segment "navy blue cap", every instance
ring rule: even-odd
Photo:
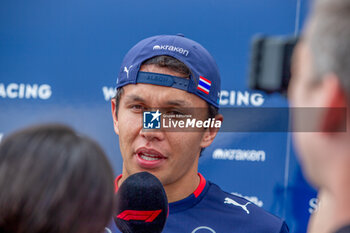
[[[216,62],[207,50],[198,43],[179,34],[180,35],[159,35],[144,39],[131,48],[124,58],[117,80],[117,88],[130,84],[143,83],[165,86],[181,89],[198,96],[216,107],[219,107],[221,81],[219,71]],[[140,68],[143,62],[153,57],[161,55],[167,55],[177,59],[184,63],[191,71],[190,79],[161,74],[145,72],[139,72]]]

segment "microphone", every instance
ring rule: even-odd
[[[161,182],[153,175],[147,172],[141,172],[132,175],[127,178],[118,189],[116,196],[116,204],[117,208],[116,213],[114,216],[114,221],[121,232],[126,233],[159,233],[163,230],[168,214],[168,203],[166,195]]]

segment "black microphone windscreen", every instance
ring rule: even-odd
[[[117,208],[114,220],[119,229],[124,233],[159,233],[163,230],[168,214],[168,204],[166,194],[160,181],[153,175],[147,172],[141,172],[129,176],[122,184],[119,188],[116,194],[116,204]]]

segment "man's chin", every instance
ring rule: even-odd
[[[143,172],[148,172],[155,176],[159,179],[161,179],[159,178],[163,176],[159,173],[161,172],[155,169],[150,169],[144,168],[137,166],[137,168],[131,169],[133,170],[129,173],[128,174],[128,175],[132,175],[136,173]]]

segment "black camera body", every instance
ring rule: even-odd
[[[249,80],[249,87],[256,90],[261,90],[267,92],[267,93],[278,92],[282,94],[286,94],[291,76],[291,61],[294,48],[298,41],[298,37],[278,37],[256,36],[252,41],[251,56]]]

